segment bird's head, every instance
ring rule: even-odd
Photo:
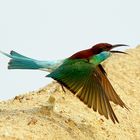
[[[97,50],[96,51],[98,50],[98,53],[105,51],[109,51],[113,53],[126,53],[121,51],[116,50],[112,50],[112,49],[123,46],[127,46],[129,45],[121,44],[117,44],[113,45],[108,43],[101,43],[94,45],[92,48],[93,51]]]

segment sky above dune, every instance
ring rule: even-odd
[[[69,56],[75,52],[90,47],[95,44],[101,42],[106,42],[114,44],[121,43],[127,44],[131,47],[137,46],[140,42],[140,20],[139,16],[140,12],[140,7],[139,9],[140,1],[138,0],[113,0],[105,0],[107,1],[99,0],[69,0],[71,1],[63,0],[40,0],[42,1],[34,0],[26,0],[22,1],[16,0],[6,0],[4,1],[0,0],[0,50],[7,52],[10,52],[10,50],[14,50],[20,53],[34,58],[43,60],[52,59],[64,58]],[[35,90],[39,88],[44,86],[52,80],[44,77],[47,73],[43,71],[19,70],[7,70],[7,63],[9,59],[4,56],[0,55],[0,84],[1,82],[0,91],[0,100],[7,99],[11,98],[19,94]]]

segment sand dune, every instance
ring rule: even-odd
[[[129,55],[118,54],[120,55],[114,55],[106,61],[103,64],[108,74],[108,76],[113,86],[122,99],[127,105],[131,109],[128,112],[127,110],[115,105],[112,103],[113,108],[120,122],[119,124],[113,124],[111,120],[107,120],[102,116],[88,108],[78,99],[74,95],[68,91],[65,94],[57,82],[54,82],[47,86],[36,91],[17,96],[13,99],[6,101],[0,102],[0,140],[37,140],[35,139],[44,140],[96,140],[140,140],[140,47],[136,47],[138,48],[128,50]]]

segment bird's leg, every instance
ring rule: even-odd
[[[65,94],[66,92],[63,85],[60,83],[58,84],[60,84],[62,89]]]

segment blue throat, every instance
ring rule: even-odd
[[[112,55],[110,54],[112,53],[105,51],[101,52],[101,53],[91,57],[89,62],[95,65],[95,66],[98,65]]]

